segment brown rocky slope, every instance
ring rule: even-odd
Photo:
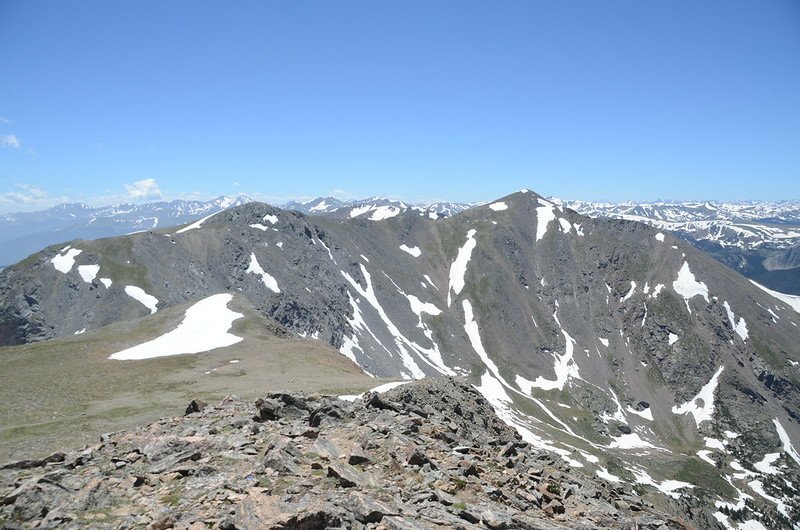
[[[216,528],[220,529],[425,528],[684,528],[680,520],[654,508],[627,485],[612,485],[567,468],[561,460],[529,446],[494,414],[486,399],[461,379],[437,378],[410,383],[383,394],[369,393],[351,403],[335,397],[271,394],[254,404],[230,397],[215,407],[194,401],[185,416],[161,420],[141,429],[104,435],[100,443],[70,454],[58,453],[46,459],[15,462],[0,466],[0,517],[4,528]]]

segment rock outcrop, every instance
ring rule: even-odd
[[[678,519],[657,510],[627,486],[612,485],[573,470],[552,455],[532,448],[494,414],[488,402],[472,387],[461,379],[441,378],[414,382],[380,395],[371,393],[350,402],[335,397],[269,394],[254,404],[229,397],[217,406],[206,406],[200,399],[191,403],[183,417],[165,419],[138,430],[104,435],[99,444],[74,452],[0,466],[0,516],[5,528],[83,528],[284,529],[361,528],[380,529],[431,528],[633,528],[650,529],[684,528]]]

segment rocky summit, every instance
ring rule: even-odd
[[[213,407],[194,399],[183,416],[162,420],[140,429],[103,435],[99,444],[69,454],[57,453],[45,459],[17,461],[0,466],[0,515],[6,528],[78,528],[221,529],[225,530],[354,528],[385,529],[428,528],[554,529],[565,528],[631,528],[648,529],[687,528],[680,519],[656,508],[629,485],[614,485],[570,470],[561,460],[526,443],[496,415],[482,395],[462,379],[436,378],[408,384],[383,394],[371,393],[345,400],[337,397],[271,393],[253,403],[230,397]]]

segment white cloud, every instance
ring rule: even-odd
[[[351,192],[345,190],[339,189],[332,189],[327,195],[343,201],[351,200],[356,199],[361,197]]]
[[[31,197],[36,198],[42,198],[47,196],[47,192],[38,187],[34,185],[24,184],[16,184],[16,188],[17,187],[27,192]]]
[[[12,124],[12,120],[9,119],[4,117],[0,116],[0,125],[7,125]]]
[[[28,184],[14,184],[19,191],[11,191],[0,194],[0,207],[5,206],[5,208],[0,208],[5,211],[14,210],[20,211],[41,208],[47,208],[62,203],[69,202],[69,198],[65,196],[52,197],[44,190],[36,186]]]
[[[155,180],[151,178],[137,181],[130,185],[126,184],[125,187],[128,194],[128,198],[135,200],[140,200],[156,198],[162,198],[162,193]]]
[[[3,135],[0,139],[0,146],[3,148],[7,148],[20,149],[22,144],[20,140],[13,134],[8,135]]]

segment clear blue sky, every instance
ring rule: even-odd
[[[800,199],[800,3],[794,0],[539,2],[408,1],[230,2],[179,1],[91,2],[0,0],[0,211],[31,209],[62,200],[102,202],[244,193],[274,201],[332,193],[355,196],[379,194],[406,199],[486,200],[526,187],[543,194],[576,199]]]

